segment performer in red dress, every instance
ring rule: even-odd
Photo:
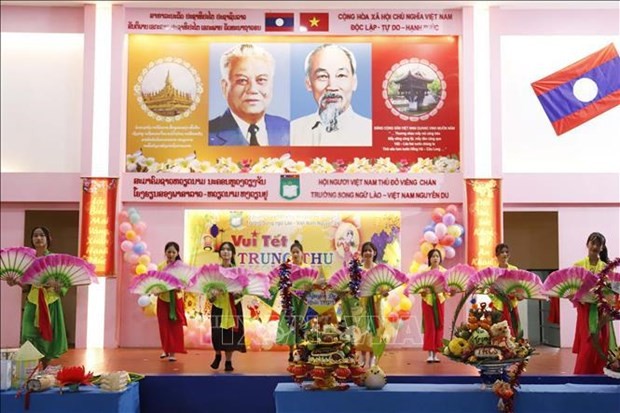
[[[440,352],[443,345],[444,325],[444,305],[445,297],[443,293],[436,294],[429,292],[422,295],[422,299],[421,304],[422,308],[423,328],[424,333],[423,342],[423,350],[428,351],[429,355],[427,359],[427,363],[436,363],[440,362],[437,353]],[[442,261],[441,251],[432,248],[427,255],[429,270],[438,270],[442,272],[447,270],[440,265]]]
[[[163,352],[160,356],[161,359],[167,358],[171,362],[176,361],[175,353],[186,353],[184,345],[184,335],[183,326],[187,325],[185,314],[184,305],[183,292],[179,290],[173,290],[171,291],[158,294],[157,305],[157,314],[160,336]],[[161,263],[158,267],[158,271],[162,271],[169,265],[176,261],[181,259],[179,255],[180,247],[176,242],[168,242],[165,247],[166,262]]]
[[[577,311],[577,318],[574,343],[573,346],[573,353],[578,353],[574,370],[574,374],[602,374],[606,361],[598,352],[595,347],[590,332],[590,323],[591,318],[598,320],[601,315],[596,303],[576,303]],[[584,268],[593,273],[597,274],[601,272],[609,261],[605,237],[598,232],[594,232],[588,236],[586,245],[588,250],[588,257],[574,263],[575,266]],[[610,335],[613,331],[610,332],[608,324],[601,329],[598,338],[604,354],[608,353]]]

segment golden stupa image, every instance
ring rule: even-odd
[[[173,81],[169,70],[168,72],[165,81],[164,87],[158,91],[146,93],[142,92],[142,98],[147,107],[153,112],[162,116],[176,116],[188,110],[193,103],[192,97],[190,93],[186,93],[176,89],[173,85]]]

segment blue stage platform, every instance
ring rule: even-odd
[[[292,382],[289,376],[250,376],[238,374],[219,374],[207,376],[171,375],[148,376],[140,382],[140,404],[142,413],[191,413],[195,412],[208,413],[270,413],[281,412],[276,410],[275,393],[276,387],[281,383],[297,388]],[[529,385],[548,385],[544,390],[556,398],[582,397],[591,411],[620,412],[620,383],[605,376],[524,376],[521,381],[524,388],[517,400],[517,412],[543,412],[544,404],[539,405],[534,411],[524,400],[535,395],[528,396]],[[480,379],[475,376],[389,376],[388,380],[390,385],[397,384],[415,384],[427,386],[441,392],[444,388],[445,394],[437,393],[443,403],[456,406],[463,406],[461,399],[447,399],[450,390],[456,385],[466,386],[460,388],[469,390],[472,396],[489,406],[468,406],[465,412],[496,413],[497,400],[491,391],[480,391]],[[601,386],[601,393],[589,394],[587,398],[565,391],[577,385]],[[334,393],[304,392],[298,403],[303,404],[306,396],[347,397],[351,395],[348,391]],[[602,410],[603,404],[614,400],[615,395],[618,402],[614,408]],[[311,410],[300,410],[316,412],[322,411],[325,406],[313,405]],[[415,412],[425,412],[419,409],[428,402],[422,402],[416,406]],[[392,412],[384,407],[381,412]],[[449,410],[443,409],[437,411],[444,412]],[[571,404],[577,406],[574,399]],[[377,396],[377,392],[370,392]],[[580,413],[587,411],[582,409]]]

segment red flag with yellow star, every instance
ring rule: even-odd
[[[323,31],[329,31],[329,13],[300,13],[300,27],[302,31],[312,32]]]

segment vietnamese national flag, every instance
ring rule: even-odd
[[[545,112],[558,136],[619,105],[620,105],[620,58],[617,51],[612,43],[600,50],[544,78],[531,84]],[[589,92],[581,97],[576,91],[580,85],[574,86],[579,82],[589,85]]]
[[[329,31],[329,13],[300,13],[300,27],[302,31],[313,32],[318,32]]]
[[[269,32],[278,31],[294,31],[294,13],[265,13],[265,31]]]

